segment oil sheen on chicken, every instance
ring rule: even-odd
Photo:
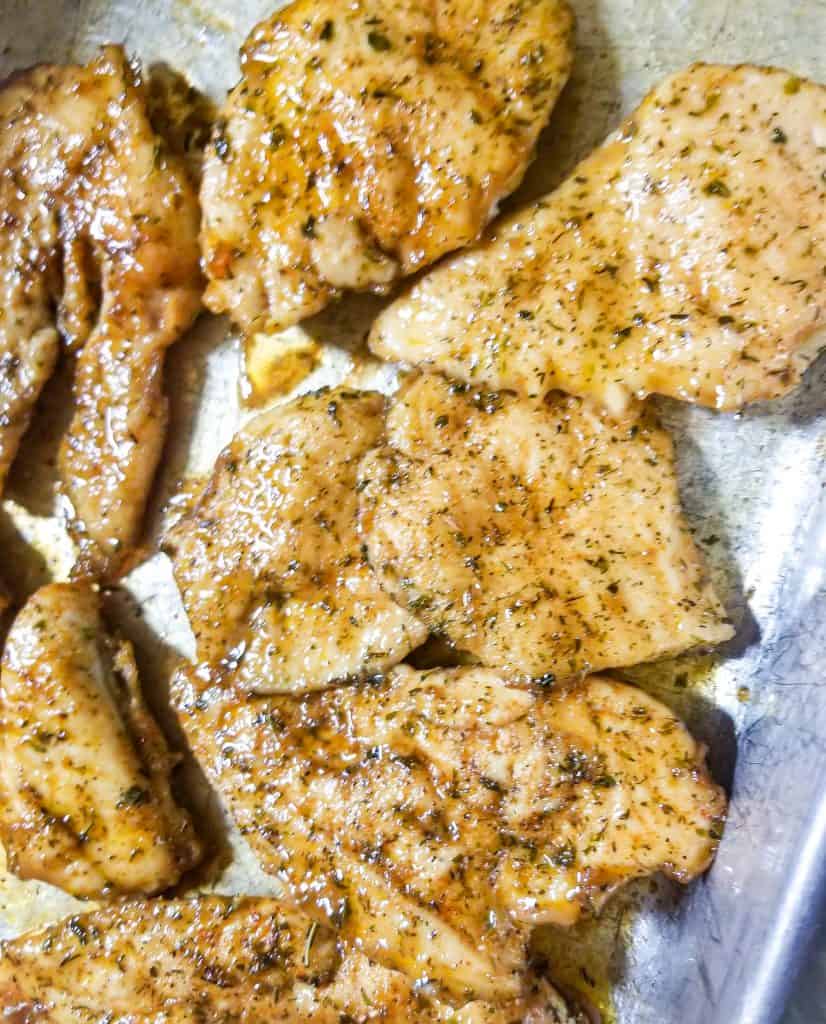
[[[230,95],[207,158],[201,196],[204,213],[203,243],[209,284],[205,301],[214,312],[227,312],[247,331],[286,327],[315,312],[345,289],[385,291],[391,282],[476,239],[502,199],[517,186],[532,155],[534,144],[568,76],[572,57],[572,16],[565,0],[438,0],[425,4],[412,0],[365,0],[344,4],[334,0],[297,0],[253,31],[242,51],[242,79]]]
[[[161,452],[167,415],[162,380],[164,350],[188,327],[200,305],[197,197],[183,170],[151,128],[146,113],[142,84],[118,47],[108,47],[89,66],[41,66],[13,77],[0,93],[0,489],[42,390],[58,359],[61,340],[76,363],[73,392],[74,414],[59,456],[60,478],[72,510],[70,526],[81,550],[81,568],[94,574],[113,571],[139,534],[147,494]]]
[[[313,1024],[366,1024],[370,1021],[409,1024],[585,1024],[546,982],[528,976],[521,996],[503,1005],[475,1002],[454,1008],[417,992],[405,975],[376,965],[357,952],[341,955],[334,932],[271,899],[208,897],[185,900],[125,903],[85,914],[3,944],[0,948],[0,1002],[14,1021],[50,1024],[285,1024],[298,1021]]]
[[[384,593],[365,559],[357,529],[356,477],[359,460],[384,434],[384,400],[380,395],[339,389],[308,394],[247,424],[219,458],[212,476],[195,509],[172,530],[165,547],[173,556],[175,574],[197,642],[199,660],[216,668],[242,688],[263,692],[289,692],[322,687],[335,680],[379,672],[395,664],[426,638],[426,627]]]
[[[435,270],[381,316],[372,329],[371,348],[383,358],[433,367],[464,380],[542,397],[551,388],[593,397],[618,414],[636,396],[658,393],[723,409],[736,409],[749,402],[781,396],[791,390],[826,339],[826,233],[823,210],[826,199],[826,88],[777,69],[696,65],[665,80],[603,146],[583,161],[557,191],[499,224],[482,244]]]
[[[49,584],[32,597],[16,619],[7,638],[0,677],[0,833],[11,869],[21,877],[48,881],[77,896],[130,893],[153,893],[171,886],[200,859],[200,846],[187,813],[177,806],[170,791],[169,777],[175,761],[142,698],[131,646],[108,635],[100,614],[98,595],[85,584]]]
[[[193,751],[225,799],[264,867],[279,878],[287,895],[320,921],[336,925],[351,945],[414,980],[429,979],[457,998],[501,998],[519,995],[529,932],[538,923],[572,924],[585,909],[594,910],[625,880],[661,870],[684,883],[708,867],[716,847],[726,800],[707,775],[703,750],[667,708],[641,691],[606,678],[591,677],[568,690],[511,686],[500,673],[474,668],[420,672],[400,665],[383,678],[298,697],[253,698],[218,682],[204,669],[182,669],[173,683],[173,699]]]
[[[366,456],[360,469],[361,529],[371,563],[388,592],[440,634],[487,666],[502,668],[513,676],[566,678],[603,668],[634,664],[728,639],[733,631],[710,584],[681,513],[670,437],[648,415],[622,426],[575,398],[555,394],[539,405],[506,393],[484,392],[428,374],[403,385],[388,414],[387,445]]]

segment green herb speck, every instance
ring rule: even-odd
[[[372,29],[368,34],[368,43],[376,52],[386,52],[392,48],[390,41],[383,33]]]

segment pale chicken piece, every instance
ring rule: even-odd
[[[227,100],[207,156],[201,195],[204,217],[202,238],[209,284],[205,300],[213,312],[226,312],[247,331],[286,327],[316,312],[346,289],[384,291],[395,280],[476,239],[502,199],[520,183],[538,135],[570,73],[574,19],[565,0],[438,0],[425,4],[412,0],[361,0],[346,5],[333,0],[297,0],[254,29],[241,52],[242,78]]]
[[[144,507],[163,444],[167,408],[162,386],[164,351],[190,325],[200,305],[198,200],[181,164],[168,153],[148,121],[142,84],[119,47],[109,46],[89,66],[41,66],[13,77],[0,92],[0,415],[0,489],[39,396],[57,361],[61,340],[77,359],[73,389],[74,415],[58,459],[62,487],[72,507],[70,527],[81,551],[81,569],[94,573],[115,571],[128,548],[138,539]]]
[[[357,952],[344,956],[337,947],[335,933],[271,899],[205,896],[194,899],[127,903],[84,914],[2,944],[0,948],[0,1003],[14,1021],[50,1024],[272,1024],[293,1022],[366,1024],[372,1020],[398,1024],[437,1024],[440,1020],[460,1024],[581,1024],[582,1020],[544,980],[528,977],[522,995],[508,1004],[472,1003],[455,1009],[417,992],[405,976],[372,963]]]
[[[311,393],[255,419],[240,432],[218,459],[211,479],[193,511],[171,530],[164,549],[173,556],[175,576],[197,641],[198,658],[242,688],[261,693],[313,690],[344,678],[379,672],[399,662],[426,638],[427,628],[385,594],[368,566],[357,530],[358,502],[355,480],[360,459],[384,434],[384,399],[376,393],[360,393],[342,388]]]
[[[80,897],[128,893],[154,893],[170,887],[200,859],[201,848],[188,814],[177,805],[170,790],[169,775],[176,762],[142,697],[131,646],[108,635],[101,617],[97,593],[85,584],[49,584],[35,593],[14,622],[6,642],[0,677],[0,833],[11,869],[20,877],[42,879]]]
[[[650,415],[622,426],[575,398],[557,394],[539,405],[507,393],[483,392],[434,376],[422,376],[403,386],[388,414],[387,445],[368,454],[360,469],[361,529],[371,563],[387,591],[441,635],[488,667],[500,667],[514,676],[568,678],[603,668],[630,665],[731,638],[732,629],[710,583],[680,510],[671,439]]]
[[[536,923],[572,924],[585,909],[596,910],[623,881],[661,870],[685,883],[710,865],[719,837],[726,799],[705,771],[704,752],[667,708],[641,691],[606,678],[591,677],[569,690],[515,687],[492,670],[470,668],[421,672],[399,665],[386,678],[294,698],[249,699],[198,669],[183,669],[173,682],[173,699],[192,748],[266,870],[277,876],[289,897],[322,922],[336,924],[347,941],[377,961],[417,980],[427,979],[462,999],[518,996],[530,931]]]
[[[450,261],[419,282],[376,321],[371,334],[371,349],[383,358],[429,366],[465,380],[540,397],[553,388],[594,398],[618,414],[636,397],[657,393],[726,410],[789,393],[826,340],[826,219],[826,88],[778,69],[695,65],[664,80],[606,143],[581,163],[557,191],[499,224],[479,246]]]

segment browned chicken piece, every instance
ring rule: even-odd
[[[434,376],[422,376],[403,386],[388,415],[387,444],[367,456],[360,469],[361,529],[371,563],[388,592],[459,649],[469,652],[484,665],[503,668],[512,676],[568,678],[603,668],[634,664],[729,639],[733,631],[710,584],[681,513],[671,440],[650,415],[622,426],[575,398],[556,394],[540,405],[506,393],[484,392]]]
[[[219,458],[212,477],[194,510],[171,531],[165,549],[173,555],[175,575],[197,640],[198,659],[212,666],[242,688],[261,693],[312,690],[346,678],[379,672],[397,663],[426,638],[427,628],[385,594],[367,564],[357,530],[356,476],[359,460],[384,434],[384,399],[378,394],[336,389],[305,395],[254,420],[241,431]]]
[[[572,59],[573,18],[565,0],[433,0],[359,0],[344,5],[336,0],[297,0],[255,28],[241,52],[242,79],[229,96],[207,157],[201,197],[204,214],[202,239],[209,284],[205,301],[213,312],[226,312],[247,331],[286,327],[315,312],[346,289],[386,291],[391,282],[474,240],[496,211],[498,202],[518,185],[533,153],[534,143],[568,77]]]
[[[545,981],[528,977],[522,996],[503,1005],[476,1002],[455,1009],[417,992],[403,974],[378,966],[356,951],[343,957],[337,946],[335,933],[271,899],[208,896],[187,900],[124,903],[81,915],[2,944],[0,960],[0,1004],[21,1024],[270,1024],[297,1022],[316,1024],[364,1024],[381,1021],[390,1024],[435,1024],[579,1024],[582,1020]]]
[[[197,197],[181,165],[169,155],[148,122],[142,85],[119,47],[108,47],[88,66],[41,66],[13,77],[0,92],[0,347],[0,488],[29,422],[40,391],[56,364],[61,338],[77,359],[74,386],[74,414],[58,460],[63,489],[73,508],[71,529],[81,549],[81,568],[93,572],[115,571],[126,550],[137,540],[147,495],[161,451],[167,415],[162,383],[164,350],[192,323],[200,301]]]
[[[494,671],[472,668],[420,672],[401,665],[384,678],[303,696],[253,699],[212,680],[205,670],[183,669],[173,682],[173,699],[193,750],[228,804],[263,866],[278,877],[288,897],[321,922],[336,924],[345,938],[377,961],[416,980],[429,979],[459,998],[504,998],[519,994],[528,933],[536,923],[572,924],[585,909],[596,910],[626,880],[661,870],[684,882],[708,868],[719,838],[726,799],[705,771],[704,752],[667,708],[641,691],[603,677],[591,677],[569,690],[515,687]]]
[[[664,80],[606,143],[581,163],[558,191],[500,223],[480,246],[451,260],[418,283],[375,322],[369,344],[380,357],[432,367],[464,380],[540,397],[553,388],[594,398],[618,414],[636,397],[657,393],[726,410],[789,393],[826,340],[826,219],[826,88],[777,69],[695,65]]]
[[[168,780],[175,761],[142,698],[131,646],[108,635],[102,620],[97,593],[85,584],[50,584],[37,592],[18,615],[7,638],[0,677],[0,833],[11,869],[20,877],[42,879],[81,897],[109,894],[158,892],[171,886],[200,859],[201,850],[188,814],[175,804]]]

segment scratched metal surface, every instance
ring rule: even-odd
[[[680,673],[699,675],[690,661],[630,674],[678,707],[709,745],[714,773],[731,788],[730,822],[710,876],[682,894],[664,885],[643,897],[626,946],[616,954],[616,1007],[620,1024],[771,1024],[779,1020],[818,919],[826,872],[826,693],[822,686],[826,629],[826,356],[791,399],[731,417],[662,402],[662,414],[677,435],[684,504],[738,627],[738,637],[707,670],[702,687],[679,688]],[[696,59],[772,63],[826,81],[826,5],[820,0],[571,0],[580,19],[575,73],[519,195],[525,199],[548,190],[664,74]],[[194,84],[219,98],[237,75],[236,49],[251,25],[273,7],[273,0],[193,0],[0,0],[0,74],[43,60],[86,59],[102,41],[120,41],[147,65],[160,60],[186,72]],[[171,353],[168,375],[173,406],[171,439],[154,506],[155,516],[185,478],[204,471],[240,422],[238,346],[222,321],[203,318],[194,332]],[[37,584],[67,571],[72,551],[51,512],[48,425],[18,464],[0,514],[0,565],[15,579],[20,600]],[[112,598],[112,610],[137,644],[144,676],[162,716],[164,682],[172,656],[189,648],[188,630],[164,557],[155,555],[130,576],[125,593]],[[344,377],[390,384],[393,373],[362,361],[357,342],[377,304],[356,302],[315,319],[303,328],[330,347],[321,372],[304,385]],[[0,936],[61,915],[77,904],[47,886],[20,883],[0,872]],[[272,891],[273,883],[260,873],[244,847],[231,837],[228,852],[201,884],[229,891]],[[796,1024],[826,1022],[826,1001],[813,976],[790,1018]],[[188,766],[185,789],[219,835],[226,826],[193,765]]]

